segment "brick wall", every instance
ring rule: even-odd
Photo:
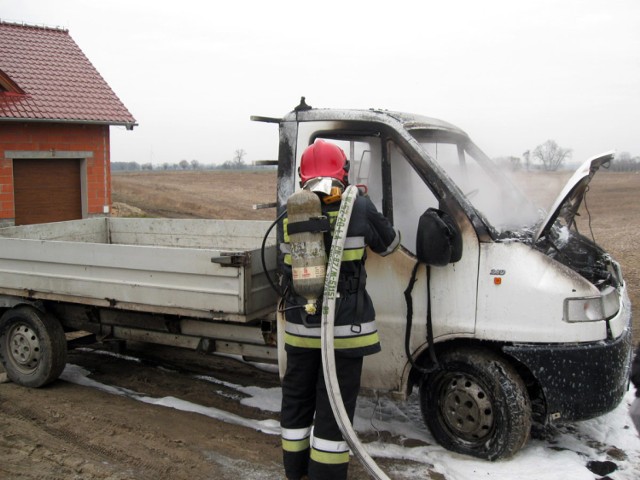
[[[14,218],[13,187],[12,165],[1,156],[0,159],[0,219],[10,218]]]
[[[42,123],[2,122],[0,130],[0,225],[10,224],[15,217],[14,210],[13,177],[12,160],[5,158],[5,151],[89,151],[93,152],[93,157],[86,160],[86,197],[87,212],[88,216],[103,214],[103,207],[111,204],[111,191],[109,125],[86,125]]]

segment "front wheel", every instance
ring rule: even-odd
[[[440,368],[424,377],[420,387],[420,404],[423,418],[436,440],[449,450],[489,460],[511,457],[526,443],[531,429],[531,406],[525,385],[513,367],[501,357],[490,351],[477,348],[466,348],[445,352],[439,357]]]
[[[37,388],[45,385],[57,379],[65,367],[67,351],[66,339],[61,325],[57,320],[30,306],[24,305],[7,311],[0,319],[0,358],[9,378],[14,382],[24,386]]]

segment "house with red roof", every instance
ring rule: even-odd
[[[130,130],[137,125],[134,118],[87,58],[66,30],[62,29],[0,22],[0,226],[7,226],[69,220],[109,215],[111,205],[110,126],[123,126]]]

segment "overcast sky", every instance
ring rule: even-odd
[[[176,163],[183,159],[216,164],[232,159],[236,148],[247,151],[246,161],[277,158],[277,126],[249,121],[250,115],[281,117],[292,109],[303,95],[313,107],[367,108],[374,107],[417,113],[446,120],[465,130],[491,156],[519,155],[550,138],[573,150],[575,162],[613,148],[640,156],[640,0],[470,0],[430,1],[326,0],[319,2],[264,0],[209,1],[119,0],[0,0],[1,20],[65,27],[140,124],[132,131],[112,126],[112,161]]]

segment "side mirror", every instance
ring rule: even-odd
[[[442,266],[459,261],[462,255],[462,237],[459,229],[456,223],[450,215],[441,210],[430,208],[419,219],[416,244],[416,254],[419,261],[432,266]]]

